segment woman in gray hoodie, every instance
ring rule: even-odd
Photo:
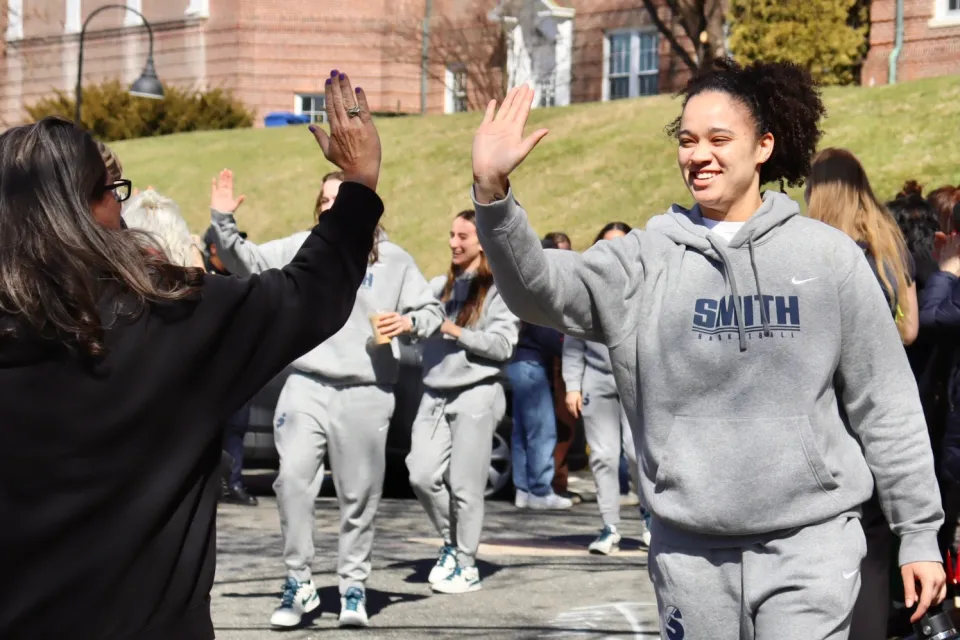
[[[424,395],[412,428],[411,449],[407,459],[411,485],[444,542],[428,579],[434,591],[444,593],[466,593],[482,588],[475,560],[482,528],[485,492],[491,456],[493,436],[505,412],[506,402],[502,383],[503,369],[513,354],[519,336],[519,321],[507,308],[499,294],[477,236],[473,211],[463,211],[455,217],[450,234],[452,261],[449,273],[431,280],[434,295],[444,304],[446,317],[438,333],[425,343],[423,355]]]
[[[281,465],[274,485],[280,517],[287,577],[280,603],[271,616],[271,625],[285,629],[299,625],[303,615],[317,608],[320,600],[310,574],[314,551],[314,503],[324,477],[323,459],[329,454],[341,513],[338,566],[341,601],[340,626],[369,626],[365,605],[365,585],[370,573],[375,519],[384,481],[387,432],[395,406],[393,390],[400,369],[394,336],[406,335],[423,339],[435,332],[443,320],[443,311],[409,253],[392,244],[380,228],[352,313],[343,328],[323,344],[296,360],[279,398],[274,417],[274,437]],[[302,232],[258,246],[240,235],[233,214],[243,198],[233,199],[233,176],[227,169],[214,181],[211,208],[219,257],[232,274],[244,276],[287,265],[309,234]],[[343,175],[325,175],[315,206],[316,218],[332,207]]]
[[[568,337],[563,341],[562,374],[567,391],[565,401],[568,409],[574,417],[582,416],[586,438],[589,446],[589,462],[596,484],[598,505],[603,523],[599,536],[587,547],[591,553],[607,555],[618,552],[621,536],[618,527],[620,520],[620,494],[619,469],[622,450],[626,457],[631,477],[636,482],[638,478],[636,451],[631,431],[617,391],[608,348],[603,343]],[[632,228],[624,222],[613,222],[603,226],[593,244],[625,236]],[[650,535],[645,526],[641,536],[645,545],[650,545]]]
[[[861,248],[841,231],[799,215],[799,205],[781,192],[759,190],[766,183],[802,184],[819,139],[824,106],[808,72],[788,63],[756,63],[746,67],[724,59],[693,77],[686,88],[682,113],[672,128],[681,176],[697,205],[689,210],[676,205],[641,230],[583,253],[543,252],[507,178],[547,131],[522,136],[534,92],[524,85],[510,92],[498,112],[491,102],[472,146],[478,232],[505,301],[520,318],[608,346],[619,392],[637,444],[642,502],[654,515],[649,565],[665,637],[720,640],[846,640],[860,582],[859,569],[866,550],[859,509],[876,488],[888,523],[901,540],[899,555],[907,607],[917,604],[914,620],[945,596],[945,577],[936,536],[943,517],[921,402],[893,319]]]

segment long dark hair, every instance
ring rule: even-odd
[[[474,326],[478,321],[486,298],[490,289],[494,283],[493,275],[489,267],[485,254],[481,252],[479,265],[475,276],[471,282],[467,299],[457,315],[456,324],[462,327]],[[450,299],[459,270],[451,264],[440,300],[445,303]],[[455,218],[463,219],[475,225],[475,212],[471,210],[463,210]]]
[[[323,188],[326,182],[333,180],[345,181],[345,172],[337,170],[326,174],[322,177],[320,188],[315,201],[314,210],[314,223],[317,223],[321,214],[321,210],[323,195]],[[374,238],[373,247],[368,258],[368,264],[373,266],[379,259],[379,243],[381,235],[385,233],[383,226],[378,224],[374,233]]]
[[[36,336],[59,342],[81,356],[99,357],[105,354],[104,337],[105,322],[99,306],[106,294],[112,297],[106,314],[117,317],[133,317],[141,313],[148,303],[185,299],[202,286],[203,269],[175,267],[154,249],[146,236],[133,230],[109,229],[96,222],[90,207],[106,195],[107,169],[94,140],[70,121],[49,116],[34,124],[13,128],[0,135],[0,339]]]
[[[598,233],[594,241],[595,244],[603,240],[605,235],[611,231],[620,231],[628,235],[632,230],[631,226],[624,222],[615,221],[606,224]]]

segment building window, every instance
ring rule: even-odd
[[[65,11],[65,17],[64,30],[66,34],[79,33],[82,27],[81,12],[81,0],[66,0]]]
[[[143,23],[142,19],[137,14],[132,11],[125,11],[124,26],[138,26]],[[142,12],[142,0],[126,0],[126,7],[135,11]]]
[[[296,115],[305,115],[309,117],[311,123],[325,123],[327,120],[325,106],[325,94],[298,94],[295,98],[295,106],[294,110]]]
[[[189,4],[185,12],[186,16],[197,18],[209,18],[209,0],[190,0]]]
[[[462,66],[453,66],[447,68],[445,76],[445,113],[457,113],[468,111],[467,96],[467,72]]]
[[[935,21],[945,21],[952,24],[960,20],[960,0],[936,0],[936,6],[934,18]]]
[[[659,93],[659,35],[654,31],[631,30],[615,32],[607,35],[605,46],[607,62],[604,67],[604,100],[610,100],[633,97],[655,95]]]
[[[8,41],[23,39],[24,35],[23,28],[23,0],[8,0],[7,15],[7,23],[6,38]]]

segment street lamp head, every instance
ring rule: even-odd
[[[164,89],[156,74],[152,56],[147,59],[145,67],[141,75],[131,86],[129,90],[130,95],[144,98],[160,100],[164,98]]]

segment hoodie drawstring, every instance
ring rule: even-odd
[[[736,277],[727,254],[725,244],[716,241],[709,234],[707,240],[721,259],[730,284],[736,310],[736,316],[738,329],[740,352],[747,351],[746,332],[742,298],[739,293]],[[748,241],[749,255],[757,289],[757,296],[760,302],[760,313],[764,337],[772,337],[767,310],[760,285],[758,269],[756,264],[752,237]]]
[[[755,261],[753,241],[751,237],[748,240],[749,255],[757,289],[758,297],[760,301],[760,311],[763,330],[764,337],[771,337],[772,333],[770,327],[768,312],[761,289],[757,266]]]
[[[744,322],[744,318],[742,298],[739,294],[736,278],[725,249],[722,243],[717,243],[709,233],[707,239],[710,244],[720,257],[723,263],[725,271],[729,280],[736,309],[736,315],[739,337],[739,342],[740,352],[747,351],[746,338],[746,330]]]

